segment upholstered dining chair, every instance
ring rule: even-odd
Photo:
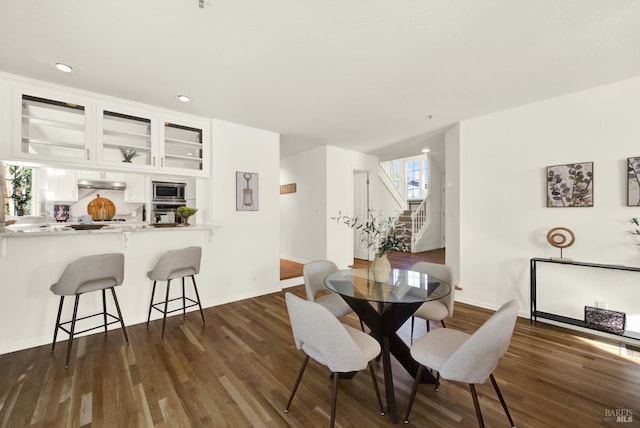
[[[330,274],[338,271],[336,264],[329,260],[316,260],[304,264],[303,269],[303,273],[306,296],[308,301],[318,303],[328,309],[334,316],[339,317],[345,316],[353,311],[340,295],[333,293],[324,294],[317,297],[318,294],[323,291],[328,291],[324,284],[325,278]]]
[[[437,392],[440,378],[469,384],[479,425],[483,428],[484,424],[475,387],[476,384],[484,384],[489,377],[491,381],[511,426],[515,426],[504,399],[493,375],[494,370],[500,359],[506,352],[509,346],[517,317],[519,306],[517,300],[511,300],[503,305],[472,335],[448,328],[434,330],[428,333],[415,342],[411,348],[411,355],[420,365],[415,379],[404,422],[407,423],[423,370],[427,367],[438,372],[436,387]]]
[[[317,303],[307,301],[287,292],[285,298],[295,344],[297,348],[306,354],[285,409],[287,414],[306,367],[310,358],[328,367],[333,375],[333,385],[331,401],[331,413],[330,426],[333,427],[335,422],[338,379],[340,373],[359,371],[369,367],[381,414],[384,415],[382,404],[373,366],[371,361],[380,353],[381,348],[377,340],[360,331],[342,323],[325,307]]]
[[[413,315],[411,319],[411,340],[413,340],[414,330],[414,325],[415,317],[426,320],[426,331],[430,332],[430,321],[440,321],[443,327],[446,327],[444,321],[447,318],[453,316],[454,304],[454,297],[455,287],[453,283],[453,272],[451,267],[446,265],[427,262],[417,262],[409,269],[416,271],[423,272],[441,279],[449,283],[451,287],[451,292],[442,299],[426,302],[419,307]]]

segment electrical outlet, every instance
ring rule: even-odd
[[[596,308],[603,309],[607,309],[607,303],[603,301],[597,301],[595,302]]]

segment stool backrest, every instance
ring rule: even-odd
[[[165,280],[198,274],[200,269],[202,248],[198,246],[193,246],[182,249],[167,251],[159,260],[153,270],[149,273],[149,277],[154,280]]]
[[[51,290],[54,294],[61,295],[70,295],[112,287],[122,284],[124,277],[124,255],[120,253],[110,253],[83,257],[69,264],[66,268],[56,284],[51,285]]]

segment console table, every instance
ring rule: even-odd
[[[586,328],[584,320],[577,319],[551,313],[539,311],[537,309],[537,263],[550,263],[563,265],[578,266],[614,270],[640,272],[640,267],[635,267],[619,265],[603,264],[573,261],[551,259],[547,258],[532,258],[530,261],[530,324],[540,318],[547,319],[584,328]],[[626,330],[621,336],[636,339],[640,339],[640,332],[634,332]]]

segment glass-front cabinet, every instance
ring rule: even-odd
[[[68,163],[82,163],[86,164],[91,162],[91,151],[87,136],[88,122],[85,105],[65,96],[55,97],[45,97],[31,93],[19,92],[16,96],[21,107],[16,119],[21,125],[14,127],[19,135],[15,135],[14,155],[19,158],[50,160],[63,160]]]
[[[161,167],[169,170],[176,170],[196,172],[201,172],[205,170],[204,160],[203,137],[203,128],[192,127],[169,122],[164,122],[162,135],[163,151],[162,162]]]
[[[130,167],[150,169],[155,168],[155,158],[153,137],[156,120],[137,112],[130,111],[123,107],[111,108],[99,107],[97,116],[98,142],[98,164],[103,165],[111,165],[122,167]]]
[[[82,165],[86,169],[102,169],[127,173],[166,173],[190,176],[209,176],[210,120],[134,103],[116,101],[71,90],[67,92],[44,88],[16,86],[13,90],[14,120],[12,157],[18,160],[62,166]]]

